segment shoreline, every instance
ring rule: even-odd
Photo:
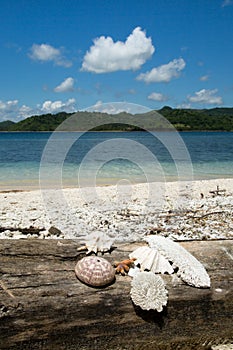
[[[12,185],[12,182],[6,183],[8,182],[0,183],[0,193],[23,192],[39,191],[47,189],[47,190],[66,189],[77,189],[93,187],[98,187],[102,188],[107,187],[112,187],[118,185],[119,182],[125,181],[125,179],[120,179],[116,178],[109,181],[109,183],[106,182],[106,179],[102,179],[102,182],[97,183],[95,186],[91,186],[88,182],[83,186],[79,186],[73,181],[68,181],[70,182],[63,181],[62,185],[59,189],[57,186],[52,186],[50,182],[47,186],[40,186],[39,180],[35,180],[31,181],[27,180],[27,183],[30,182],[30,185],[24,183],[22,184],[23,181],[18,180],[17,182],[21,184],[16,184]],[[194,184],[200,182],[214,182],[221,181],[219,182],[225,181],[227,182],[233,180],[233,176],[223,177],[220,174],[219,177],[214,177],[208,176],[204,178],[201,178],[197,176],[192,179],[179,179],[175,178],[173,179],[169,178],[168,180],[164,181],[159,180],[153,183],[173,184],[180,183],[192,183]],[[131,186],[135,186],[143,184],[147,184],[147,182],[139,182],[131,183],[126,178],[126,180]],[[84,183],[82,180],[82,184]],[[121,185],[124,186],[124,184]]]
[[[112,133],[117,132],[115,133],[122,132],[136,132],[140,131],[145,132],[183,132],[181,133],[186,132],[188,133],[193,132],[206,132],[204,133],[213,132],[215,133],[220,132],[233,133],[233,130],[220,130],[222,129],[216,130],[211,130],[209,129],[205,130],[201,129],[197,129],[189,130],[190,129],[185,130],[181,130],[177,129],[174,126],[174,129],[152,129],[144,130],[146,129],[134,130],[84,130],[76,130],[72,131],[68,130],[67,131],[61,130],[54,130],[48,131],[50,130],[44,131],[40,130],[36,131],[28,130],[20,131],[22,130],[9,130],[3,131],[5,130],[0,130],[0,134],[3,133],[51,133],[55,132],[64,133],[84,133],[88,132],[89,133],[96,132],[100,133],[105,132],[110,132]]]
[[[0,238],[48,238],[67,239],[78,238],[83,242],[88,235],[94,232],[102,232],[119,241],[141,241],[143,237],[151,232],[164,235],[176,240],[233,239],[233,178],[229,179],[220,179],[159,183],[145,183],[129,185],[55,189],[24,191],[17,190],[0,192],[0,207],[1,217]],[[26,233],[20,232],[26,228]]]

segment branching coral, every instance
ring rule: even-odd
[[[145,238],[151,248],[155,248],[170,261],[171,261],[174,268],[178,268],[177,275],[180,276],[183,281],[192,286],[202,288],[210,288],[210,278],[207,272],[202,264],[190,253],[179,244],[165,237],[156,235]]]

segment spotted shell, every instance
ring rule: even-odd
[[[75,267],[75,273],[79,280],[87,284],[88,285],[98,287],[107,285],[113,281],[115,277],[115,271],[113,267],[106,259],[96,256],[87,256],[78,261],[78,262]]]

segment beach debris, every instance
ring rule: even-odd
[[[144,239],[148,242],[150,247],[156,249],[170,261],[172,262],[172,266],[174,269],[178,269],[177,274],[183,281],[192,286],[200,288],[210,288],[210,278],[207,272],[202,264],[190,253],[178,243],[175,242],[168,238],[161,236],[149,236]]]
[[[131,290],[130,292],[132,300],[134,304],[140,306],[144,310],[156,310],[160,313],[163,309],[163,306],[166,306],[168,297],[168,292],[165,286],[163,279],[158,275],[156,275],[152,272],[137,272],[131,282]]]
[[[131,253],[129,255],[130,259],[135,259],[135,263],[134,261],[135,267],[139,265],[140,269],[140,270],[145,271],[145,270],[150,271],[154,273],[162,273],[162,274],[166,273],[170,274],[174,273],[174,270],[168,260],[156,249],[147,246],[143,246],[138,248]]]
[[[55,236],[59,236],[62,235],[62,231],[56,227],[55,226],[51,226],[48,231],[49,233],[50,234]]]
[[[41,227],[28,226],[30,227],[0,227],[0,233],[3,232],[8,231],[13,232],[18,231],[23,234],[34,234],[38,235],[43,231],[45,231],[45,229],[44,227],[40,228]]]
[[[90,234],[89,234],[85,241],[85,245],[82,246],[77,249],[79,251],[87,250],[86,254],[93,252],[96,254],[99,252],[104,253],[110,251],[115,240],[116,239],[109,236],[104,232],[97,231]]]
[[[165,232],[167,231],[166,228],[162,227],[149,227],[148,230],[149,228],[149,233],[147,234],[162,234],[160,233]]]
[[[124,276],[129,271],[130,267],[134,264],[135,258],[129,258],[131,259],[126,259],[119,262],[115,262],[114,265],[116,273],[120,274]]]
[[[75,273],[79,280],[90,286],[98,287],[102,287],[107,285],[111,283],[115,278],[115,271],[113,267],[110,262],[105,259],[101,257],[93,256],[87,256],[78,261],[75,267]]]
[[[226,189],[220,189],[218,185],[217,184],[216,190],[209,191],[209,193],[213,195],[213,197],[220,195],[224,195],[226,193]]]

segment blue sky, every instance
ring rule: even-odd
[[[233,0],[117,0],[84,0],[2,0],[0,15],[1,30],[0,43],[1,70],[0,101],[0,121],[10,119],[16,121],[35,114],[54,113],[61,111],[71,112],[110,102],[125,102],[142,105],[152,109],[158,109],[165,105],[173,107],[194,108],[233,107]]]

